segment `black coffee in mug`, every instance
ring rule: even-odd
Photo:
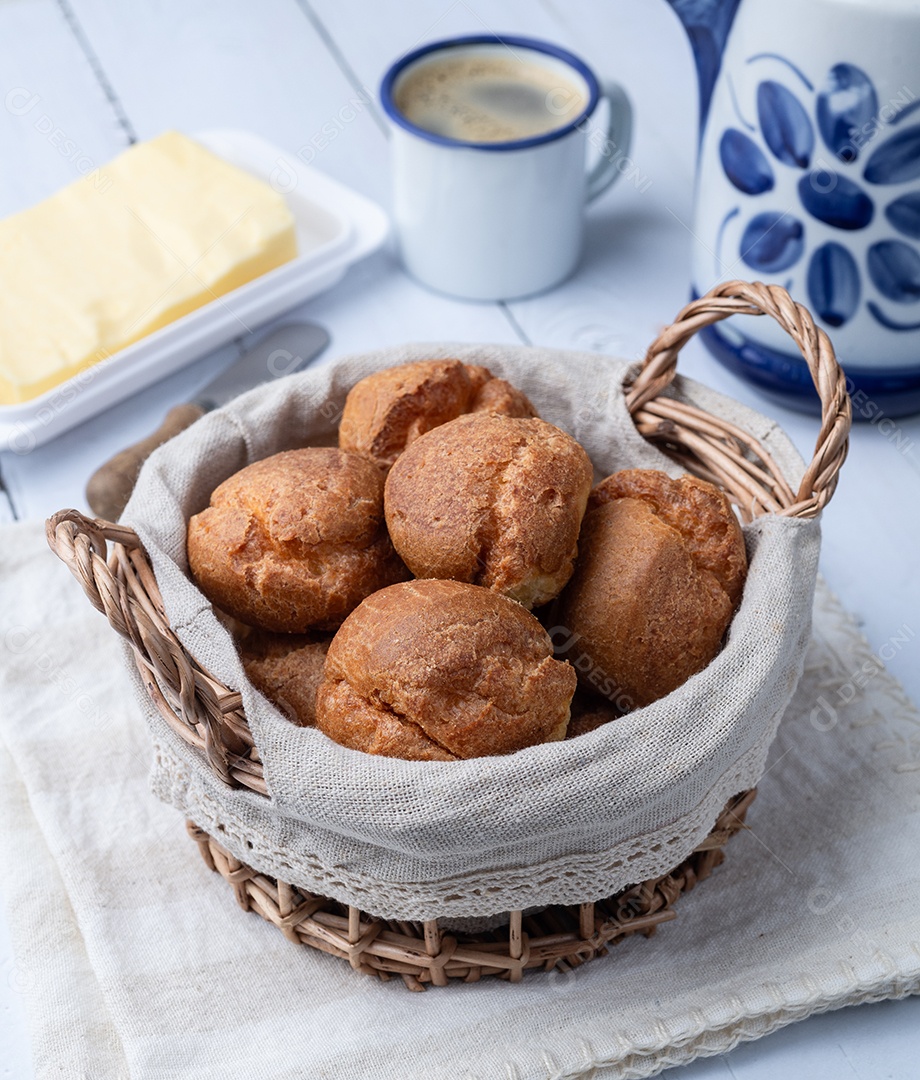
[[[395,105],[411,123],[434,134],[460,141],[475,143],[498,143],[530,138],[564,127],[585,110],[588,101],[583,89],[553,68],[515,55],[509,48],[487,52],[451,49],[446,55],[438,56],[409,70],[400,80],[395,95]]]

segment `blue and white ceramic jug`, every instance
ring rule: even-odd
[[[854,391],[858,391],[891,416],[920,410],[920,4],[915,0],[741,0],[669,0],[689,33],[700,79],[701,131],[694,232],[693,289],[700,295],[718,281],[741,277],[781,284],[810,309],[831,338]],[[788,338],[769,320],[746,320],[743,329],[723,323],[705,332],[706,345],[721,362],[790,404],[808,408],[816,400],[804,361],[788,351]]]

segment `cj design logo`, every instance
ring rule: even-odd
[[[40,95],[31,93],[27,88],[18,87],[9,91],[5,98],[5,110],[12,115],[20,116],[29,114],[41,101]]]
[[[625,693],[616,680],[594,661],[586,651],[580,650],[571,656],[567,655],[582,637],[565,626],[557,625],[547,631],[553,645],[554,655],[558,658],[567,659],[582,677],[581,682],[585,682],[622,712],[630,712],[634,707],[634,703],[630,696]]]
[[[854,700],[860,690],[865,688],[876,676],[886,669],[884,665],[900,652],[904,645],[913,640],[916,635],[912,628],[905,623],[897,632],[858,668],[834,692],[834,702],[830,701],[823,695],[818,696],[817,703],[810,713],[810,724],[820,732],[828,731],[835,727],[839,719],[837,706],[845,706]]]
[[[37,436],[30,427],[22,422],[18,422],[7,439],[7,448],[15,454],[21,456],[29,454],[37,446]]]
[[[274,191],[283,195],[291,192],[297,187],[298,181],[295,169],[284,157],[277,157],[270,178],[270,184]]]
[[[29,117],[29,121],[34,129],[38,133],[87,180],[91,180],[95,189],[104,194],[113,184],[113,180],[100,171],[92,157],[86,154],[81,146],[62,129],[47,112],[41,112],[36,118],[34,114],[42,100],[41,96],[24,87],[16,87],[7,92],[4,99],[5,110],[11,115],[18,117]]]
[[[573,632],[566,627],[562,626],[555,626],[547,632],[553,645],[554,653],[557,657],[565,654],[580,639],[581,635]],[[559,640],[556,638],[560,635]]]

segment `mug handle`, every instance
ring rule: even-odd
[[[618,177],[620,173],[616,166],[618,161],[628,154],[630,148],[632,125],[632,110],[630,102],[624,90],[619,84],[609,80],[603,80],[601,87],[601,100],[606,99],[609,106],[609,114],[606,131],[605,143],[599,160],[590,171],[587,178],[586,201],[591,202],[606,190]]]

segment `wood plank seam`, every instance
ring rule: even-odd
[[[7,520],[21,520],[11,494],[5,483],[2,470],[2,463],[0,463],[0,521]]]
[[[369,88],[364,84],[329,30],[308,0],[293,0],[326,47],[330,55],[356,94],[366,95]],[[525,333],[505,301],[498,301],[497,306],[513,331],[522,344],[529,346],[533,344],[528,335]],[[370,93],[367,103],[367,112],[389,142],[391,135],[388,125],[377,104],[375,95]]]
[[[363,95],[369,88],[363,84],[341,48],[340,48],[324,23],[307,0],[295,0],[296,5],[310,23],[355,93]],[[372,92],[367,103],[367,111],[386,139],[390,140],[390,130],[377,104],[376,98]]]
[[[86,59],[105,97],[112,109],[118,124],[124,132],[130,144],[138,142],[137,133],[99,59],[68,0],[56,0],[57,5],[69,29]]]

